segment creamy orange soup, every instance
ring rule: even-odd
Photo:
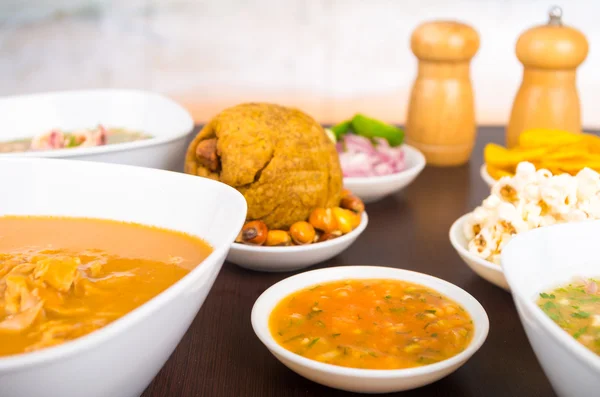
[[[341,366],[366,369],[399,369],[421,366],[442,361],[463,351],[470,343],[474,330],[474,325],[468,313],[457,303],[435,291],[420,285],[394,280],[363,279],[342,281],[317,285],[289,295],[278,304],[270,315],[270,331],[277,342],[286,349],[304,357],[322,362]]]
[[[181,233],[140,225],[93,219],[38,217],[0,217],[0,356],[28,352],[59,344],[87,334],[108,324],[148,301],[183,277],[210,254],[212,248],[201,239]]]

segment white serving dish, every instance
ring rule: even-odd
[[[449,234],[450,242],[459,255],[463,260],[476,274],[495,285],[500,287],[510,292],[509,286],[506,280],[501,266],[481,258],[468,251],[468,242],[463,232],[464,225],[469,214],[464,215],[454,222],[450,229]]]
[[[133,165],[170,170],[180,170],[183,165],[188,135],[193,131],[194,124],[191,115],[181,106],[169,98],[153,93],[140,91],[107,89],[103,90],[68,91],[6,97],[0,98],[0,142],[29,138],[54,128],[69,130],[94,127],[100,123],[107,127],[121,127],[146,133],[152,136],[150,139],[95,147],[66,149],[38,152],[2,153],[0,157],[37,157],[64,158]]]
[[[246,215],[246,203],[242,195],[235,190],[219,182],[178,173],[120,165],[50,159],[12,157],[0,159],[0,215],[47,215],[102,218],[135,222],[186,232],[203,238],[213,246],[214,250],[208,258],[181,280],[150,301],[118,320],[99,330],[70,342],[35,352],[0,358],[0,396],[5,397],[139,397],[170,356],[200,309],[217,276],[231,244],[242,226]]]
[[[567,283],[579,276],[597,278],[600,274],[600,259],[598,253],[598,237],[600,233],[600,221],[585,221],[576,223],[555,225],[537,229],[518,235],[509,242],[501,254],[501,260],[521,321],[538,360],[557,394],[562,397],[599,395],[600,385],[600,357],[579,343],[550,319],[535,303],[540,293]]]
[[[227,257],[227,261],[234,263],[241,267],[253,270],[269,272],[281,272],[292,271],[308,267],[325,261],[334,257],[342,252],[352,244],[366,228],[368,223],[368,217],[366,211],[362,213],[360,225],[349,233],[334,239],[322,242],[298,246],[271,247],[261,246],[253,246],[237,243],[232,244],[232,246]]]
[[[315,270],[295,275],[277,283],[265,291],[255,302],[251,316],[253,329],[258,337],[278,360],[292,370],[308,379],[323,385],[347,391],[365,393],[380,393],[397,392],[417,388],[436,381],[455,371],[469,359],[483,344],[488,334],[489,324],[486,312],[476,299],[460,288],[443,280],[417,272],[386,267],[358,266],[346,266]],[[441,362],[421,367],[396,370],[370,370],[351,368],[322,363],[293,353],[280,346],[272,337],[269,328],[269,318],[272,311],[279,302],[291,293],[316,284],[345,279],[394,279],[417,283],[436,290],[463,306],[473,319],[475,327],[473,339],[467,348],[457,355]]]
[[[480,175],[484,181],[490,188],[496,183],[495,179],[491,177],[487,170],[486,164],[483,164],[480,169]]]
[[[400,172],[388,175],[368,177],[344,177],[344,187],[348,189],[363,200],[363,202],[368,203],[374,202],[399,191],[413,182],[426,165],[426,161],[424,156],[418,149],[403,143],[402,147],[404,151],[405,159],[406,169]]]

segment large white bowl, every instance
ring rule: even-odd
[[[0,162],[0,215],[47,215],[102,218],[136,222],[186,232],[203,238],[213,246],[214,250],[208,258],[181,280],[153,299],[120,319],[101,329],[71,342],[36,352],[0,358],[0,397],[46,397],[50,396],[71,397],[139,397],[174,350],[196,315],[210,290],[231,245],[244,222],[246,211],[246,203],[242,195],[226,185],[204,178],[145,168],[89,162],[44,159],[2,158]]]
[[[469,214],[464,215],[454,222],[450,229],[449,234],[450,242],[459,255],[463,260],[476,274],[495,285],[500,287],[510,292],[510,288],[506,280],[501,266],[481,258],[471,253],[468,249],[468,242],[463,232],[465,223]]]
[[[388,175],[368,177],[344,177],[344,187],[348,189],[363,200],[363,202],[368,203],[374,202],[399,191],[409,185],[416,178],[426,165],[426,161],[424,156],[418,149],[404,143],[402,147],[404,151],[406,169],[400,172]]]
[[[347,391],[367,393],[381,393],[396,392],[420,387],[438,380],[452,373],[466,362],[483,344],[488,334],[489,324],[486,312],[476,299],[460,288],[443,280],[424,274],[395,268],[363,266],[343,266],[309,271],[285,279],[266,290],[256,301],[251,314],[252,326],[258,337],[274,356],[289,368],[304,377],[323,385]],[[437,363],[421,367],[396,370],[370,370],[351,368],[322,363],[293,353],[280,346],[271,335],[269,328],[269,318],[272,311],[279,302],[291,293],[316,284],[345,279],[390,279],[401,280],[420,284],[438,291],[463,306],[472,318],[475,326],[473,339],[466,349],[457,355]]]
[[[193,120],[189,113],[181,106],[167,97],[143,91],[106,89],[102,90],[69,91],[7,97],[0,98],[0,142],[29,138],[54,128],[68,130],[94,127],[100,123],[109,127],[121,127],[138,131],[151,135],[152,139],[87,148],[75,148],[38,152],[0,153],[0,158],[12,156],[64,158],[133,165],[170,170],[179,170],[183,164],[188,134],[193,130]]]
[[[234,263],[241,267],[253,270],[269,272],[281,272],[292,271],[308,267],[325,261],[334,257],[342,252],[352,244],[366,228],[368,223],[368,217],[366,212],[363,212],[359,226],[349,233],[334,239],[322,242],[307,245],[278,247],[252,246],[238,243],[234,243],[231,248],[227,257],[227,261]]]
[[[583,346],[557,325],[535,304],[540,292],[568,283],[578,276],[597,278],[600,274],[600,256],[598,252],[598,236],[600,236],[600,221],[586,221],[577,223],[555,225],[537,229],[518,235],[509,242],[501,254],[501,261],[520,317],[528,338],[543,369],[557,394],[562,397],[583,396],[600,396],[600,357]]]

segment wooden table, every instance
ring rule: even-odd
[[[403,192],[367,206],[370,222],[364,234],[346,251],[332,260],[316,267],[343,265],[380,265],[414,270],[439,277],[457,285],[472,294],[486,309],[490,322],[489,336],[481,349],[460,370],[433,384],[416,390],[396,394],[409,397],[416,396],[506,397],[510,396],[549,397],[556,396],[535,357],[521,325],[510,294],[480,278],[465,265],[450,245],[447,233],[453,221],[476,206],[490,193],[479,175],[483,147],[488,141],[503,142],[505,131],[501,128],[480,128],[478,140],[470,164],[457,168],[426,168],[416,181]],[[263,346],[252,330],[250,316],[253,303],[267,287],[295,273],[272,274],[249,271],[226,262],[203,307],[175,352],[143,395],[147,397],[229,396],[234,397],[346,396],[351,394],[322,386],[305,379],[285,367]]]

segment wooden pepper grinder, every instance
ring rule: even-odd
[[[411,39],[411,48],[418,60],[418,74],[413,86],[409,104],[406,126],[407,142],[422,151],[430,165],[443,166],[454,166],[464,164],[469,160],[476,139],[476,130],[473,88],[470,79],[470,62],[479,48],[479,35],[472,27],[458,22],[446,21],[435,21],[420,25],[413,33]]]
[[[534,128],[557,129],[581,133],[581,117],[580,102],[576,86],[576,68],[586,59],[588,52],[588,43],[584,35],[578,30],[562,25],[562,9],[553,6],[549,14],[549,21],[546,25],[536,26],[524,32],[519,38],[516,45],[516,55],[524,67],[523,80],[515,99],[506,132],[506,143],[509,148],[517,145],[519,136],[523,131]]]

